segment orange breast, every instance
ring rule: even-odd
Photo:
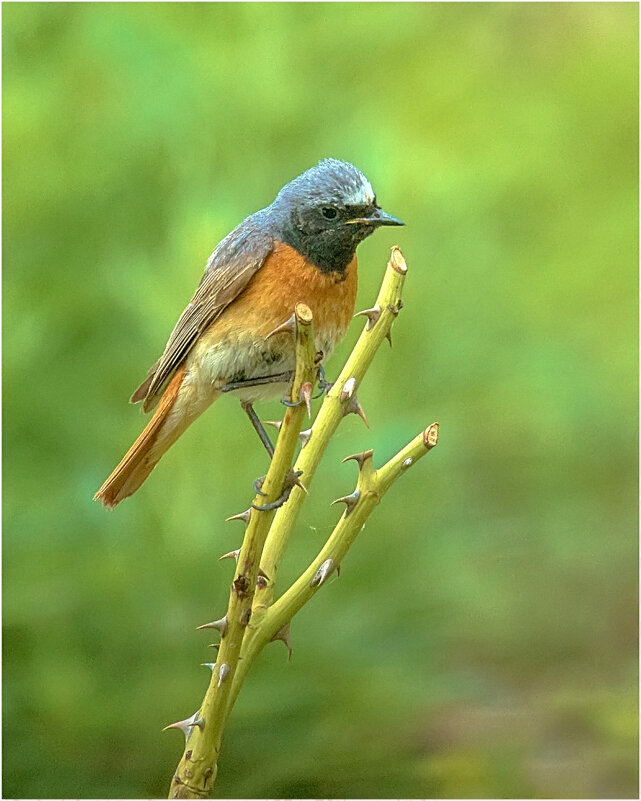
[[[237,335],[240,329],[245,333],[250,333],[261,339],[290,317],[297,302],[305,302],[311,309],[314,316],[314,326],[317,337],[333,347],[344,335],[354,311],[357,287],[357,261],[355,255],[343,274],[337,273],[324,273],[319,269],[306,263],[304,258],[288,245],[278,242],[273,251],[247,287],[212,326],[218,336]]]

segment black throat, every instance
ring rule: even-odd
[[[341,281],[345,276],[345,271],[352,260],[358,245],[372,231],[353,230],[362,228],[366,226],[350,226],[346,231],[324,231],[314,234],[305,234],[293,226],[288,226],[282,233],[282,241],[292,247],[310,263],[325,273],[338,273]]]

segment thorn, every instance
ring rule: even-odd
[[[219,651],[220,645],[219,643],[213,643],[208,646],[209,647],[213,648]]]
[[[299,432],[299,438],[301,441],[301,448],[304,448],[308,443],[311,437],[312,431],[311,428],[306,430]]]
[[[373,449],[369,449],[369,450],[359,453],[347,456],[341,461],[344,463],[350,460],[354,460],[358,462],[359,470],[362,470],[364,462],[372,458],[373,453]]]
[[[162,729],[162,731],[166,731],[170,729],[177,729],[182,730],[187,740],[192,730],[196,726],[202,729],[204,726],[204,719],[198,717],[200,709],[187,719],[170,724]]]
[[[220,687],[227,677],[230,671],[230,667],[227,663],[223,663],[220,667],[219,672],[218,685],[216,686]]]
[[[340,394],[341,403],[347,399],[352,397],[354,393],[356,384],[356,377],[351,377],[344,383],[343,388]]]
[[[344,409],[344,416],[353,413],[358,415],[363,421],[367,428],[369,428],[369,424],[365,412],[360,404],[356,395],[354,395]]]
[[[300,475],[302,475],[302,471],[297,471],[294,473],[290,474],[289,480],[291,481],[291,484],[298,487],[307,495],[308,491],[304,484],[300,480]]]
[[[270,332],[265,338],[266,340],[277,334],[282,333],[286,333],[295,334],[296,330],[296,317],[293,313],[290,318],[285,322]]]
[[[345,503],[346,505],[345,516],[347,517],[351,512],[357,503],[360,497],[360,493],[357,488],[352,494],[339,498],[333,501],[330,505],[333,505],[339,503]]]
[[[358,312],[353,315],[355,317],[360,316],[364,316],[368,317],[365,330],[371,330],[379,319],[382,310],[378,304],[375,304],[372,308],[366,309]]]
[[[239,520],[243,521],[247,526],[249,522],[251,514],[251,507],[243,512],[226,518],[226,522],[235,520]]]
[[[300,395],[301,399],[305,401],[308,417],[311,417],[311,398],[313,386],[311,382],[306,382],[301,385],[300,391]]]
[[[216,665],[215,661],[214,663],[201,663],[201,666],[205,666],[209,668],[213,672],[216,666]]]
[[[323,562],[314,575],[310,583],[310,587],[318,587],[322,585],[333,571],[334,569],[334,560],[330,558]]]
[[[264,423],[262,424],[271,426],[275,428],[276,428],[279,432],[282,425],[282,421],[274,420],[276,421],[268,420],[262,422]]]
[[[290,622],[288,622],[272,637],[271,642],[282,641],[285,645],[288,651],[288,662],[291,658],[292,652],[291,636],[290,627]]]
[[[224,637],[227,629],[227,620],[226,615],[220,619],[210,622],[197,627],[197,630],[206,629],[216,629],[220,631],[221,637]]]
[[[240,551],[240,549],[236,549],[238,550],[231,551],[223,555],[219,558],[221,560],[229,558],[233,558],[237,561],[239,557]]]
[[[411,457],[407,457],[401,464],[401,470],[405,470],[409,468],[413,463],[413,459]]]
[[[391,348],[392,346],[392,339],[391,334],[391,330],[392,329],[388,330],[385,336],[385,337],[388,341]]]
[[[434,447],[438,443],[439,435],[439,426],[438,422],[434,422],[424,430],[423,435],[423,441],[425,446],[428,450]]]

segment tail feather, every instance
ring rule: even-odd
[[[185,369],[184,365],[175,374],[167,387],[153,416],[143,431],[123,458],[95,495],[93,500],[100,500],[104,506],[112,508],[135,492],[144,482],[167,449],[171,446],[192,421],[195,417],[185,414],[179,416],[173,415],[169,421],[169,415],[176,401],[184,377]]]

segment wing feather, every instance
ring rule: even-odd
[[[176,369],[180,366],[199,337],[207,328],[243,290],[271,252],[274,244],[273,237],[268,233],[264,220],[265,210],[249,217],[220,242],[210,257],[203,276],[193,297],[181,315],[169,338],[164,351],[151,378],[147,378],[131,398],[139,401],[142,397],[142,389],[146,389],[143,405],[144,411],[149,411],[157,402]]]

